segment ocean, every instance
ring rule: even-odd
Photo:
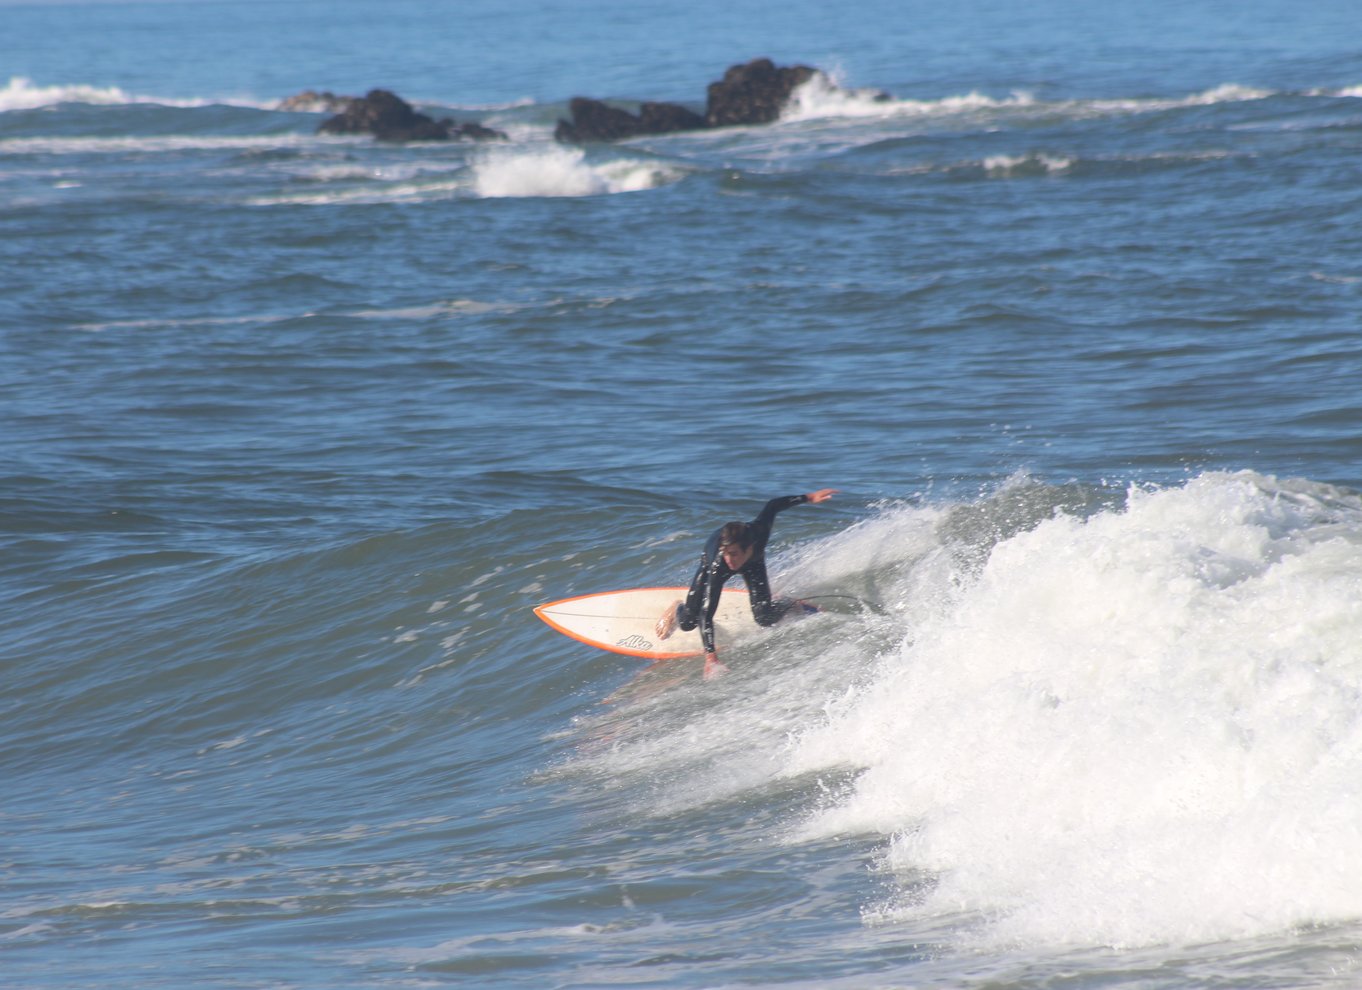
[[[1362,54],[1353,0],[821,3],[214,0],[207,2],[0,3],[0,986],[22,990],[237,988],[773,988],[1017,990],[1358,987],[1362,980]],[[687,583],[708,533],[775,497],[827,487],[839,495],[780,515],[768,555],[777,594],[856,596],[875,609],[814,616],[722,653],[729,674],[705,681],[698,661],[645,662],[585,647],[536,620],[533,605],[597,590]],[[756,57],[823,68],[776,122],[572,147],[552,139],[574,96],[704,106],[707,84]],[[317,134],[325,113],[280,109],[303,89],[358,95],[381,86],[428,113],[503,130],[508,141],[395,144]]]

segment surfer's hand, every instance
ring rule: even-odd
[[[839,492],[837,489],[826,488],[807,494],[806,497],[809,503],[820,503],[827,500]]]
[[[728,668],[718,661],[716,652],[711,651],[706,653],[703,677],[706,680],[714,679],[728,672]]]

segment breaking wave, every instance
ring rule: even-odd
[[[978,503],[892,507],[840,534],[798,548],[777,563],[775,584],[799,593],[850,592],[882,603],[878,616],[817,617],[736,661],[723,689],[697,697],[641,678],[614,699],[618,708],[583,728],[608,745],[584,751],[575,768],[614,788],[638,787],[641,807],[658,816],[817,780],[826,797],[785,834],[793,844],[878,835],[884,844],[880,868],[896,890],[864,907],[871,924],[946,920],[978,945],[1148,945],[1249,937],[1362,917],[1359,774],[1362,754],[1362,498],[1331,486],[1244,473],[1205,473],[1181,486],[1110,491],[1041,485],[1023,477]]]
[[[30,78],[15,76],[0,91],[0,112],[37,109],[68,103],[76,103],[109,106],[140,104],[149,104],[185,108],[192,108],[230,102],[236,105],[256,107],[265,105],[246,102],[203,99],[182,99],[132,94],[119,87],[102,87],[80,84],[45,86],[36,85]]]
[[[982,941],[1136,945],[1243,937],[1362,916],[1362,893],[1351,880],[1362,868],[1361,801],[1355,783],[1362,767],[1362,500],[1333,488],[1242,473],[1202,475],[1180,488],[1129,491],[1125,505],[1085,517],[1062,512],[995,544],[976,571],[949,544],[922,557],[912,598],[904,597],[902,640],[877,659],[867,684],[834,704],[824,726],[802,733],[786,772],[857,767],[858,778],[846,795],[806,823],[806,837],[872,831],[891,837],[883,866],[900,881],[902,893],[869,911],[873,921],[962,912],[973,917]]]
[[[621,159],[599,162],[589,161],[583,149],[552,146],[531,149],[514,148],[495,149],[486,153],[473,165],[473,188],[478,196],[486,198],[531,197],[581,197],[647,190],[677,182],[685,173],[673,166],[640,159]]]
[[[1235,84],[1225,84],[1181,97],[1148,98],[1043,100],[1026,91],[1015,91],[1004,97],[991,96],[977,91],[934,99],[897,98],[877,90],[844,88],[827,76],[819,75],[809,80],[794,93],[782,119],[786,121],[800,121],[832,118],[945,116],[983,111],[1028,111],[1076,116],[1097,114],[1148,113],[1183,108],[1267,99],[1278,94],[1273,91]]]

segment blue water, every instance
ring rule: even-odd
[[[1353,3],[932,4],[279,2],[0,4],[0,850],[0,984],[22,988],[343,987],[1353,987],[1362,979],[1362,431],[1362,55]],[[533,604],[596,590],[684,582],[707,533],[780,494],[839,487],[835,500],[781,515],[769,556],[776,591],[860,596],[877,612],[818,616],[726,653],[729,675],[709,682],[686,660],[652,666],[580,646],[537,622]],[[572,149],[551,141],[573,95],[702,104],[707,83],[758,55],[824,67],[844,90],[806,89],[777,124]],[[315,134],[323,115],[277,110],[303,88],[359,94],[382,85],[429,112],[503,129],[507,144],[392,145]]]

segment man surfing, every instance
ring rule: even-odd
[[[796,505],[822,503],[837,493],[837,489],[822,489],[811,493],[770,499],[752,522],[728,522],[714,533],[707,542],[685,600],[673,603],[658,620],[655,629],[659,639],[667,640],[677,628],[687,631],[699,628],[705,654],[704,678],[709,679],[728,670],[718,661],[714,639],[713,620],[724,584],[735,574],[741,574],[746,584],[755,621],[764,627],[777,623],[794,602],[789,600],[773,601],[768,582],[764,552],[777,514]]]

